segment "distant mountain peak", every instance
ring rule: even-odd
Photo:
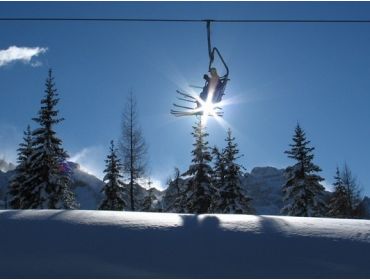
[[[15,169],[16,167],[17,166],[13,164],[13,163],[5,161],[5,159],[0,159],[0,171],[5,172],[11,171]]]
[[[275,176],[280,176],[284,171],[284,169],[279,169],[274,167],[268,166],[264,167],[255,167],[251,170],[250,175],[258,177]]]

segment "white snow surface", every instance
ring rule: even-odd
[[[0,212],[1,251],[0,258],[0,278],[7,278],[370,278],[370,221],[320,218],[307,218],[272,216],[234,215],[187,215],[183,214],[72,210],[5,210]]]

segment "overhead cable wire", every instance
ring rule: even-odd
[[[370,23],[370,19],[176,19],[154,18],[84,18],[76,17],[72,18],[66,17],[0,17],[0,21],[76,21],[117,22],[181,22],[186,23],[207,22],[230,23]]]

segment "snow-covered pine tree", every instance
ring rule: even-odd
[[[167,188],[165,195],[163,198],[164,206],[164,211],[167,212],[180,212],[175,205],[177,199],[177,201],[178,201],[182,194],[182,190],[180,188],[180,179],[181,175],[180,170],[176,167],[174,167],[173,175],[169,176],[166,183],[168,187]]]
[[[243,166],[236,162],[240,157],[237,143],[235,143],[235,139],[232,135],[231,129],[228,129],[227,133],[227,137],[225,140],[227,144],[222,153],[218,152],[218,164],[216,164],[217,180],[216,178],[218,189],[217,196],[218,196],[214,203],[213,211],[221,213],[249,214],[254,212],[251,205],[251,198],[248,197],[242,187],[240,178],[242,175]]]
[[[98,210],[112,210],[121,211],[127,206],[122,196],[123,181],[119,180],[123,177],[120,173],[122,166],[117,155],[117,151],[114,146],[114,142],[111,140],[110,150],[108,155],[105,161],[106,163],[106,168],[104,171],[105,175],[103,179],[105,183],[102,190],[105,196],[100,205]]]
[[[173,177],[173,183],[176,190],[176,195],[179,196],[180,194],[180,181],[179,183],[180,179],[180,172],[179,168],[175,167],[174,166]]]
[[[183,207],[185,212],[199,214],[208,212],[212,201],[214,197],[215,190],[212,184],[212,169],[210,165],[212,159],[206,138],[209,134],[205,132],[205,128],[200,119],[193,128],[195,130],[191,133],[195,139],[194,148],[192,152],[193,157],[191,167],[190,165],[189,170],[184,173],[183,176],[191,176],[188,182],[187,189],[183,196],[179,198],[179,205],[181,209]]]
[[[334,176],[335,181],[333,185],[334,187],[334,191],[331,196],[328,206],[328,216],[338,218],[347,218],[351,216],[351,212],[352,212],[348,198],[347,188],[344,184],[338,167],[337,166],[335,178]]]
[[[9,184],[10,208],[19,209],[26,208],[27,203],[28,199],[28,194],[30,191],[29,185],[24,183],[31,177],[30,170],[30,157],[32,153],[32,135],[30,126],[28,125],[26,130],[24,133],[23,142],[19,144],[18,153],[17,166],[15,170],[15,175],[11,179]]]
[[[168,188],[164,197],[163,198],[163,204],[164,208],[163,211],[166,212],[180,213],[184,213],[186,208],[186,197],[187,185],[186,180],[181,179],[181,174],[179,169],[175,166],[173,173],[173,175],[169,177],[167,182]]]
[[[286,173],[288,177],[287,183],[282,187],[284,205],[282,209],[282,213],[292,216],[323,216],[326,212],[326,205],[322,198],[323,198],[324,187],[319,183],[325,179],[316,174],[316,173],[321,171],[320,167],[316,165],[312,162],[314,157],[313,153],[314,147],[308,147],[310,142],[306,138],[305,132],[301,128],[299,124],[297,124],[293,138],[293,144],[290,144],[291,150],[285,152],[289,158],[294,159],[297,163],[293,166],[287,168]]]
[[[214,163],[213,174],[213,182],[214,186],[218,189],[225,184],[225,180],[226,166],[225,161],[224,150],[220,151],[220,149],[215,146],[212,150],[212,155]]]
[[[153,204],[157,199],[154,193],[155,188],[149,188],[148,193],[143,202],[142,208],[141,211],[148,212],[156,212],[159,210],[155,208]]]
[[[32,176],[25,182],[32,190],[29,194],[27,203],[25,208],[48,209],[73,209],[78,206],[75,201],[75,194],[70,190],[71,180],[70,175],[64,171],[61,165],[65,163],[68,155],[62,147],[62,140],[58,138],[54,130],[54,126],[65,119],[57,117],[59,112],[56,108],[59,100],[52,73],[50,68],[45,84],[46,88],[44,97],[41,101],[41,108],[38,113],[38,117],[32,119],[41,126],[32,132],[32,146],[33,152],[30,157],[31,165],[31,172]]]

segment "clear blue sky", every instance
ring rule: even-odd
[[[59,108],[65,121],[57,130],[71,156],[92,172],[101,175],[110,139],[117,139],[120,133],[121,115],[127,93],[132,89],[138,99],[140,122],[148,143],[152,177],[163,182],[177,165],[183,172],[190,163],[193,139],[190,134],[194,118],[175,119],[168,113],[176,97],[175,90],[191,84],[202,85],[202,75],[207,71],[208,63],[205,25],[201,23],[131,23],[73,22],[0,22],[0,50],[7,50],[10,46],[47,48],[46,52],[32,59],[30,63],[14,62],[0,67],[0,153],[9,160],[15,160],[15,151],[26,126],[38,111],[48,67],[53,68],[61,100]],[[337,165],[341,165],[346,161],[363,186],[365,193],[370,194],[370,122],[370,24],[252,24],[214,23],[213,28],[213,42],[220,49],[229,65],[231,81],[227,90],[227,97],[237,96],[240,103],[225,108],[225,120],[231,125],[244,157],[241,161],[249,171],[256,166],[273,166],[282,168],[292,163],[283,152],[288,148],[295,125],[299,121],[315,147],[315,161],[323,170],[322,175],[330,186]],[[204,18],[231,19],[246,18],[369,19],[370,3],[228,3],[224,2],[210,3],[193,2],[185,3],[2,3],[0,7],[0,17],[59,17],[64,16],[73,17]],[[226,133],[218,123],[211,120],[208,125],[209,143],[221,146]]]

